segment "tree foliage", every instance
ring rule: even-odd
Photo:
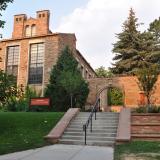
[[[150,105],[151,103],[151,96],[154,90],[154,86],[158,78],[159,70],[157,65],[156,64],[152,65],[154,64],[151,65],[147,67],[144,67],[139,69],[136,74],[139,81],[139,85],[141,89],[142,90],[143,90],[147,98],[147,105]]]
[[[135,16],[135,14],[132,8],[130,10],[128,19],[124,22],[123,26],[123,30],[122,33],[117,34],[118,41],[114,44],[113,51],[115,53],[115,57],[112,59],[116,61],[116,62],[111,69],[112,72],[118,74],[127,73],[133,71],[131,70],[137,66],[138,52],[138,50],[137,50],[139,46],[138,41],[139,43],[139,32],[137,29],[138,26],[137,19]],[[132,60],[132,64],[131,62]]]
[[[109,78],[113,76],[112,72],[110,70],[106,70],[105,67],[101,66],[102,67],[97,68],[95,71],[98,77],[100,78],[105,77],[105,78]]]
[[[53,109],[59,111],[66,111],[71,105],[71,101],[70,99],[72,95],[73,101],[73,106],[76,107],[80,107],[84,106],[85,102],[89,92],[88,85],[82,77],[80,72],[78,69],[78,64],[76,60],[74,58],[72,54],[72,51],[68,48],[70,47],[65,47],[65,49],[59,54],[61,55],[58,60],[57,63],[53,68],[51,72],[49,84],[47,86],[45,94],[46,96],[50,96],[52,99],[53,105]]]
[[[160,67],[160,16],[159,19],[156,19],[151,23],[150,24],[148,31],[152,37],[153,44],[152,51],[149,57],[150,62],[158,64]]]
[[[160,50],[158,47],[157,42],[159,45],[158,41],[159,25],[159,20],[155,20],[154,22],[150,24],[150,28],[146,31],[142,32],[138,31],[137,28],[139,24],[137,23],[137,19],[133,10],[134,9],[130,9],[129,16],[128,18],[123,25],[123,29],[122,33],[117,34],[118,41],[114,44],[113,51],[115,54],[113,60],[115,60],[115,64],[113,64],[113,68],[111,68],[111,71],[116,74],[129,74],[134,74],[138,69],[144,67],[142,66],[147,66],[152,63],[155,63],[160,64]]]
[[[3,28],[5,23],[5,21],[1,20],[2,15],[2,11],[4,11],[8,5],[8,3],[12,3],[14,1],[12,0],[1,0],[0,3],[0,28]],[[2,36],[1,33],[0,36]]]
[[[123,94],[121,90],[118,88],[113,87],[109,88],[108,92],[107,96],[108,94],[108,104],[109,106],[116,105],[123,105],[124,104],[123,99]]]
[[[11,96],[17,95],[17,89],[15,81],[15,77],[11,75],[8,75],[1,70],[0,71],[0,105],[5,105],[8,101]]]

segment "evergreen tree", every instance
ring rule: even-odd
[[[117,34],[118,41],[114,44],[113,52],[116,54],[114,58],[112,59],[116,61],[116,62],[117,63],[113,64],[113,68],[111,68],[111,71],[116,74],[128,73],[132,73],[134,69],[140,66],[139,61],[141,58],[141,56],[139,56],[140,40],[140,33],[137,29],[138,26],[137,19],[135,16],[135,14],[132,8],[131,8],[129,12],[129,16],[127,20],[125,21],[123,25],[123,29],[122,33]]]
[[[156,18],[151,24],[150,22],[150,26],[148,30],[150,31],[153,36],[155,41],[158,43],[156,43],[160,48],[160,16],[157,20]]]
[[[59,54],[61,55],[58,60],[56,65],[53,68],[51,72],[49,84],[47,86],[45,94],[46,96],[50,96],[52,100],[53,108],[54,110],[59,111],[66,111],[71,105],[74,107],[81,107],[85,105],[85,102],[89,92],[88,85],[82,77],[80,72],[78,69],[78,64],[76,60],[75,60],[69,47],[67,47]]]
[[[148,58],[150,62],[158,64],[160,67],[160,16],[159,19],[156,19],[151,23],[150,24],[148,31],[152,37],[153,42],[152,49],[151,53]]]

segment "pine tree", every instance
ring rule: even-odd
[[[151,23],[150,24],[148,31],[152,37],[153,44],[152,46],[152,50],[150,56],[148,58],[150,62],[158,64],[160,67],[160,16],[159,19],[156,19]]]
[[[116,74],[131,73],[133,72],[133,69],[139,66],[139,61],[141,58],[138,53],[139,53],[140,43],[140,33],[137,29],[138,25],[137,20],[138,20],[135,16],[135,14],[132,8],[131,8],[129,12],[129,16],[127,20],[125,21],[123,25],[123,29],[122,33],[117,34],[118,41],[114,44],[113,53],[115,53],[116,54],[114,58],[112,59],[116,61],[114,65],[113,63],[113,68],[111,68],[111,71]]]
[[[85,102],[89,92],[88,85],[82,77],[80,72],[78,69],[78,64],[76,60],[75,60],[71,51],[68,46],[59,54],[61,55],[58,60],[56,65],[53,68],[51,72],[49,84],[47,86],[46,90],[45,95],[51,97],[53,106],[53,110],[60,111],[65,111],[72,106],[75,107],[81,107],[85,105]]]

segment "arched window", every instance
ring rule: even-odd
[[[31,27],[31,36],[35,36],[36,34],[36,25],[34,23]]]
[[[28,36],[26,37],[31,36],[31,30],[29,25],[28,24],[25,28],[25,36]]]

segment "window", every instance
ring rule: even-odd
[[[25,28],[25,35],[26,37],[31,36],[31,30],[29,25],[28,24]]]
[[[88,78],[88,71],[86,70],[85,74],[85,78]]]
[[[44,62],[43,64],[44,58],[44,43],[39,43],[37,44],[31,44],[30,49],[30,58],[29,62],[30,60],[29,65],[29,78],[28,83],[31,84],[41,84],[43,79],[43,66]]]
[[[81,64],[80,71],[81,72],[83,79],[84,77],[84,68]]]
[[[19,53],[19,46],[11,46],[7,48],[7,58],[6,67],[6,71],[8,74],[12,74],[13,75],[17,78],[18,71],[18,67]]]
[[[36,25],[34,23],[31,27],[31,36],[35,36],[36,34]]]

